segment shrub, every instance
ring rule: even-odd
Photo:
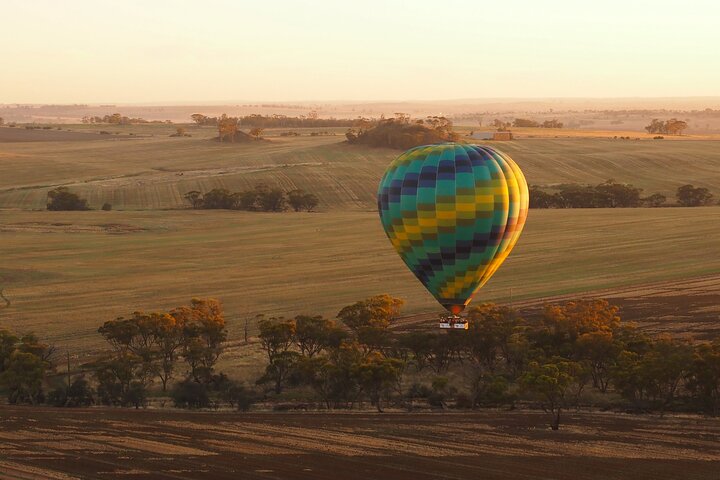
[[[171,393],[172,398],[176,407],[183,408],[189,408],[193,409],[200,408],[206,408],[211,404],[206,385],[196,382],[190,379],[187,379],[176,384]]]
[[[112,210],[112,206],[111,204],[106,202],[106,203],[103,204],[101,208],[104,211],[110,211]]]
[[[65,187],[58,187],[48,192],[47,196],[48,200],[47,206],[47,210],[54,211],[83,211],[90,210],[86,200],[71,192]]]

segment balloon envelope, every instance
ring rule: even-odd
[[[438,301],[452,314],[459,314],[471,300],[476,291],[484,285],[506,258],[517,241],[524,225],[528,210],[528,190],[526,181],[520,169],[510,157],[491,147],[465,144],[449,143],[416,147],[405,152],[391,163],[380,182],[378,193],[378,208],[383,227],[394,247],[408,267]]]

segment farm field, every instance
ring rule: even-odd
[[[128,479],[327,479],[429,479],[500,478],[574,480],[609,479],[706,480],[714,477],[720,467],[720,420],[695,417],[630,416],[614,413],[567,413],[565,426],[555,433],[545,428],[546,416],[541,413],[490,411],[468,413],[418,414],[332,414],[192,413],[177,411],[98,409],[63,409],[4,407],[0,411],[0,480],[69,480],[85,478]]]
[[[377,184],[388,163],[400,153],[396,150],[346,145],[341,130],[330,136],[277,137],[278,131],[268,131],[269,140],[247,144],[218,144],[209,140],[216,133],[213,128],[187,127],[191,138],[168,138],[175,128],[169,125],[147,125],[103,128],[122,134],[105,140],[96,140],[104,136],[81,132],[98,131],[98,126],[73,126],[73,132],[31,131],[34,135],[51,134],[86,135],[96,141],[25,142],[0,143],[0,208],[44,209],[47,190],[63,184],[88,199],[94,209],[106,202],[121,210],[180,208],[186,206],[182,195],[191,190],[208,191],[213,188],[226,188],[234,191],[247,189],[262,182],[289,190],[299,188],[319,195],[322,210],[374,210]],[[663,193],[672,203],[677,186],[689,183],[713,189],[720,184],[720,142],[709,140],[678,141],[634,140],[616,140],[605,138],[523,138],[513,141],[492,143],[520,163],[530,184],[547,185],[572,182],[596,184],[611,179],[643,188],[646,194]],[[1,133],[25,134],[24,130],[0,128]]]
[[[438,305],[400,261],[384,235],[375,212],[342,212],[273,214],[232,211],[190,211],[36,212],[8,210],[0,212],[0,233],[3,245],[0,279],[13,306],[0,310],[0,324],[22,331],[34,330],[53,343],[87,351],[100,347],[101,339],[96,330],[103,322],[134,311],[171,308],[188,302],[191,297],[213,296],[225,303],[231,339],[239,339],[246,319],[260,313],[286,316],[313,312],[333,317],[343,306],[383,291],[407,300],[406,313],[441,312]],[[533,299],[715,274],[720,270],[720,208],[705,208],[532,210],[522,238],[511,256],[476,299],[503,302]]]

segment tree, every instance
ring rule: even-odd
[[[618,308],[601,299],[582,299],[584,300],[569,301],[562,305],[556,304],[546,305],[541,320],[541,328],[530,333],[538,347],[542,349],[547,357],[560,356],[567,358],[578,358],[577,345],[578,338],[584,334],[592,332],[614,332],[620,328],[620,318],[617,314]]]
[[[274,391],[277,395],[281,393],[291,374],[300,356],[297,352],[289,351],[283,351],[273,356],[266,368],[265,374],[256,382],[259,385],[272,382]]]
[[[290,349],[295,339],[296,325],[295,320],[287,320],[283,318],[273,318],[259,322],[261,344],[268,357],[268,362],[265,375],[258,380],[257,384],[273,383],[275,392],[280,394],[299,356],[296,352],[291,352]]]
[[[672,135],[681,135],[682,133],[688,126],[687,122],[673,118],[666,121],[665,126],[665,133]]]
[[[631,185],[617,183],[611,179],[603,183],[596,186],[595,188],[599,194],[605,197],[604,201],[602,206],[613,208],[619,207],[624,208],[638,207],[640,204],[640,195],[642,190]]]
[[[693,357],[688,383],[688,388],[698,400],[704,410],[714,416],[720,415],[720,340],[717,340],[711,344],[700,344],[695,347]]]
[[[382,413],[382,399],[396,382],[401,372],[401,363],[398,359],[388,358],[377,352],[371,352],[356,368],[356,373],[363,391],[367,393],[373,405],[377,408],[378,412]]]
[[[238,132],[239,126],[239,119],[236,117],[230,117],[225,114],[221,114],[223,115],[217,120],[218,132],[219,141],[223,142],[228,140],[234,143]]]
[[[541,125],[537,122],[529,119],[517,118],[513,121],[512,127],[538,127]]]
[[[126,406],[134,400],[131,387],[139,379],[143,379],[143,362],[140,357],[130,352],[124,352],[114,355],[107,355],[94,362],[91,366],[98,384],[97,391],[100,402],[106,405],[113,405]]]
[[[184,195],[184,199],[188,201],[191,205],[193,209],[198,209],[203,208],[203,194],[198,191],[195,190],[188,192]]]
[[[270,362],[276,356],[289,350],[295,339],[296,325],[295,319],[273,318],[260,320],[258,324],[259,328],[259,336],[261,344],[267,355]]]
[[[402,299],[396,298],[386,294],[381,294],[366,299],[345,307],[339,312],[337,316],[347,327],[356,332],[361,327],[369,326],[374,327],[387,328],[390,324],[399,314],[404,302]]]
[[[268,185],[260,184],[255,187],[256,198],[256,202],[261,210],[265,211],[278,212],[284,211],[286,208],[286,200],[284,191],[278,188],[270,188]]]
[[[541,401],[543,409],[552,415],[551,426],[552,430],[559,430],[561,411],[577,400],[578,391],[573,389],[582,370],[582,366],[578,363],[556,358],[546,363],[531,362],[528,370],[520,379],[521,386],[528,393]]]
[[[326,319],[320,316],[299,315],[295,317],[295,329],[294,340],[298,347],[302,356],[311,357],[319,353],[329,345],[333,331],[337,328],[333,321]]]
[[[313,194],[306,193],[302,190],[294,190],[289,192],[288,193],[288,202],[294,211],[298,212],[303,210],[312,211],[316,207],[319,202],[318,197]]]
[[[666,202],[667,198],[666,196],[658,193],[656,193],[644,198],[640,200],[642,204],[647,207],[660,207]]]
[[[249,134],[257,140],[261,139],[264,130],[265,129],[256,127],[257,128],[252,128],[249,133]]]
[[[491,373],[495,372],[499,360],[508,357],[508,351],[510,340],[518,324],[517,314],[512,308],[485,303],[469,309],[467,316],[469,327],[465,340],[467,354],[473,361],[476,366]]]
[[[202,196],[202,208],[209,209],[232,209],[236,207],[237,203],[237,195],[225,189],[213,189]]]
[[[544,128],[563,128],[563,123],[557,120],[558,119],[553,119],[551,120],[547,120],[543,122],[541,126]]]
[[[647,126],[646,125],[645,129],[647,132],[652,134],[657,133],[667,133],[665,130],[665,123],[662,121],[658,119],[652,119],[651,123]]]
[[[44,378],[46,368],[46,364],[41,358],[36,355],[16,350],[8,358],[4,369],[0,375],[0,384],[7,390],[9,403],[13,404],[24,403],[37,404],[43,401],[42,383]]]
[[[185,306],[172,310],[170,314],[182,327],[182,351],[183,357],[190,369],[189,374],[196,382],[207,382],[211,376],[218,359],[223,351],[223,344],[227,338],[227,334],[222,306],[218,300],[210,299],[192,299],[190,306]]]
[[[54,211],[74,211],[78,210],[83,211],[90,210],[87,203],[87,200],[81,198],[76,194],[70,192],[67,187],[58,187],[49,191],[47,195],[48,200],[47,205],[47,210]]]
[[[610,378],[609,373],[611,368],[614,364],[623,348],[622,343],[615,338],[612,330],[595,330],[581,334],[577,340],[577,345],[578,357],[587,363],[589,366],[594,387],[605,393],[608,387]]]
[[[93,391],[87,379],[81,375],[73,381],[67,390],[67,401],[66,406],[71,407],[86,407],[95,403]]]
[[[712,195],[707,188],[701,187],[695,187],[691,184],[687,184],[677,188],[676,197],[680,205],[687,207],[692,207],[708,205],[712,202],[713,195]]]
[[[196,113],[191,115],[191,119],[198,125],[203,125],[207,117],[205,115]]]
[[[529,208],[557,208],[558,206],[557,194],[551,194],[547,193],[539,188],[535,186],[531,186],[529,190]]]
[[[171,393],[175,407],[196,409],[197,408],[205,408],[209,406],[210,402],[207,386],[203,384],[194,381],[190,379],[186,379],[176,384]]]

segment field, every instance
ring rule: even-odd
[[[614,414],[567,413],[565,427],[555,433],[545,429],[546,416],[540,413],[487,411],[481,413],[405,414],[220,414],[170,411],[85,410],[3,407],[0,411],[0,480],[68,480],[81,478],[164,479],[364,479],[526,479],[551,478],[555,480],[628,479],[669,479],[703,480],[714,478],[720,468],[720,420],[688,417],[661,418]]]
[[[106,140],[86,141],[0,143],[0,161],[4,169],[0,181],[0,208],[43,209],[49,188],[64,185],[86,197],[96,209],[107,201],[120,210],[179,208],[185,206],[182,196],[190,190],[208,191],[213,188],[248,189],[261,182],[289,189],[300,188],[320,196],[322,210],[374,210],[378,182],[386,166],[399,152],[393,150],[351,146],[343,143],[342,129],[335,129],[336,135],[311,137],[307,131],[304,136],[294,138],[278,137],[278,130],[268,131],[269,141],[233,145],[215,143],[209,140],[216,132],[211,128],[188,127],[191,138],[169,138],[175,127],[168,125],[142,125],[122,127],[101,127],[122,134]],[[509,154],[521,165],[530,184],[547,185],[572,182],[597,184],[611,178],[643,188],[647,194],[662,192],[673,202],[677,186],[689,183],[714,189],[720,184],[720,150],[718,141],[704,140],[687,141],[617,140],[606,138],[527,138],[509,142],[496,142],[497,147]],[[76,135],[87,135],[94,139],[105,136],[79,132],[98,130],[98,126],[70,126]],[[0,128],[4,135],[26,135],[24,130]],[[33,134],[74,133],[34,130]]]
[[[300,313],[321,313],[333,317],[343,306],[370,295],[386,292],[408,300],[407,313],[440,312],[433,299],[407,270],[386,239],[374,212],[342,212],[273,214],[223,211],[46,212],[5,211],[0,214],[0,233],[3,239],[3,261],[0,272],[6,294],[12,301],[12,308],[0,309],[0,323],[23,331],[34,330],[55,343],[88,349],[98,347],[101,339],[95,332],[103,322],[139,309],[150,310],[175,307],[195,296],[212,296],[223,300],[227,311],[231,338],[238,338],[246,318],[262,313],[269,315],[294,315]],[[478,298],[506,302],[712,274],[720,271],[720,208],[689,209],[533,210],[515,252]]]
[[[375,190],[382,171],[398,151],[350,146],[342,143],[341,128],[328,136],[278,137],[279,130],[267,130],[268,141],[234,145],[212,143],[213,128],[188,127],[191,138],[170,138],[174,125],[102,126],[115,135],[99,141],[98,126],[72,125],[69,132],[0,128],[3,135],[77,134],[96,141],[0,143],[0,236],[3,248],[0,285],[12,302],[11,308],[0,309],[0,323],[22,331],[34,330],[55,343],[89,352],[99,347],[98,325],[133,311],[173,308],[196,296],[215,296],[225,303],[231,338],[238,337],[247,319],[259,314],[276,315],[319,313],[333,317],[343,306],[370,295],[385,292],[407,299],[407,314],[439,312],[436,304],[400,261],[382,232],[375,211]],[[524,235],[512,256],[480,295],[480,299],[504,302],[527,300],[713,274],[720,272],[720,208],[683,209],[647,209],[532,211]],[[546,185],[567,182],[599,182],[612,178],[671,195],[674,188],[686,182],[712,186],[720,184],[720,152],[713,141],[621,141],[593,138],[531,138],[497,144],[520,163],[530,183]],[[260,181],[288,188],[303,188],[321,196],[321,212],[274,214],[218,211],[193,211],[183,207],[183,192],[221,187],[236,190],[250,188]],[[88,198],[95,207],[109,200],[115,212],[48,212],[43,210],[47,189],[64,184]]]

